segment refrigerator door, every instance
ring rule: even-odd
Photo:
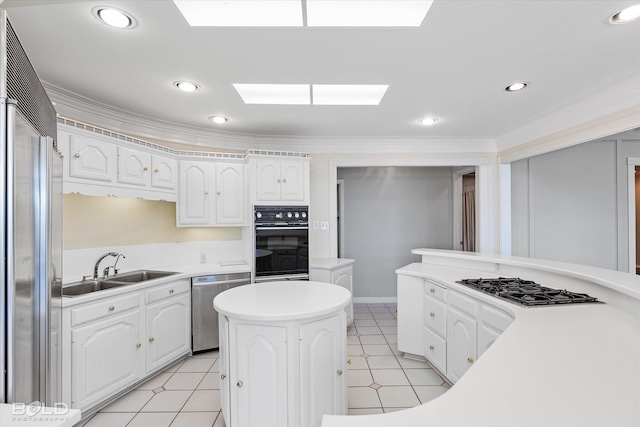
[[[46,309],[46,293],[41,291],[45,282],[39,279],[39,237],[40,199],[39,136],[17,110],[14,103],[7,101],[7,221],[6,225],[7,243],[7,285],[7,362],[6,401],[29,403],[33,401],[44,401],[45,397],[40,380],[42,372],[41,355],[47,349],[47,330],[41,330],[41,318],[49,316]]]

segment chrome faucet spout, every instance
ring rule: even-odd
[[[108,252],[99,257],[95,264],[94,269],[93,276],[93,280],[98,279],[98,271],[100,262],[105,258],[109,256],[117,257],[119,254],[116,252]]]

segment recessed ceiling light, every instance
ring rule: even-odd
[[[199,85],[195,83],[187,81],[176,81],[178,82],[174,82],[174,86],[185,92],[192,92],[196,91],[200,89]]]
[[[292,105],[310,105],[310,86],[307,84],[232,84],[246,104]]]
[[[133,16],[126,12],[116,8],[105,6],[97,6],[92,9],[93,15],[100,21],[110,26],[121,29],[130,29],[137,26],[137,22]]]
[[[510,85],[505,88],[505,91],[510,92],[515,92],[520,91],[528,87],[529,84],[525,82],[518,82]]]
[[[221,116],[212,116],[208,119],[217,124],[223,124],[228,122],[229,120],[228,118]]]
[[[427,118],[420,120],[419,121],[420,124],[427,126],[433,125],[439,121],[439,119],[434,117],[429,117],[431,118]]]
[[[388,85],[330,85],[312,84],[313,98],[313,105],[378,105],[386,92]]]
[[[640,17],[640,4],[635,4],[637,5],[630,6],[615,14],[608,21],[613,24],[622,24],[630,22],[636,20]]]

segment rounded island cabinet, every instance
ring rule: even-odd
[[[309,281],[282,281],[252,284],[227,290],[216,297],[213,303],[219,314],[220,344],[220,374],[222,411],[227,427],[315,427],[321,425],[323,415],[346,415],[346,320],[345,307],[350,304],[351,294],[344,288],[328,283]]]

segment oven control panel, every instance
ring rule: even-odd
[[[254,211],[255,224],[272,223],[298,224],[299,225],[308,224],[308,206],[255,206]]]

